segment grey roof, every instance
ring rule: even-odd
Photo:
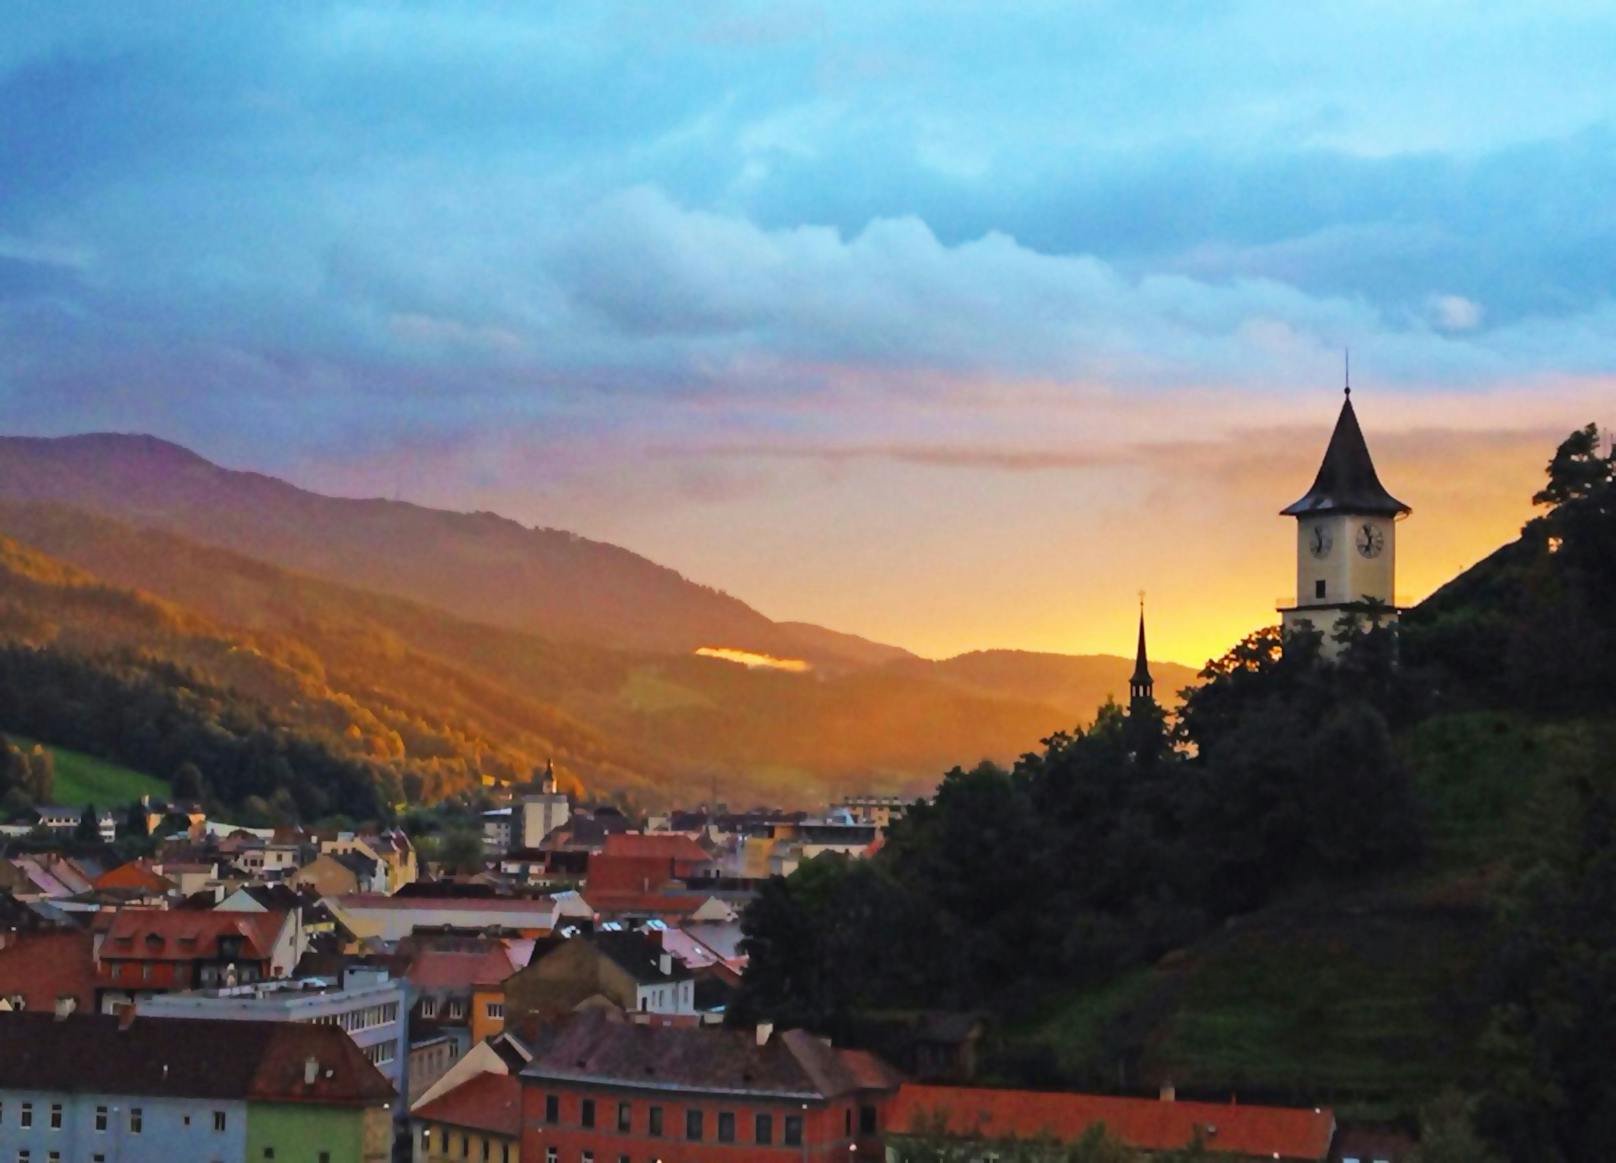
[[[1311,488],[1303,497],[1281,511],[1281,515],[1298,516],[1336,512],[1367,515],[1397,516],[1411,511],[1409,506],[1390,495],[1380,482],[1354,411],[1349,393],[1344,403],[1319,471]]]

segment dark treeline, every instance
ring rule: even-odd
[[[1011,1023],[1034,1014],[1061,990],[1104,986],[1242,914],[1297,891],[1348,892],[1419,868],[1429,821],[1397,740],[1432,717],[1488,709],[1528,713],[1594,736],[1616,706],[1616,453],[1600,455],[1600,433],[1590,425],[1561,444],[1523,538],[1439,592],[1393,633],[1368,606],[1335,632],[1344,652],[1335,664],[1321,661],[1319,637],[1259,630],[1206,667],[1169,729],[1153,706],[1133,715],[1108,705],[1089,729],[1055,735],[1007,771],[990,764],[948,772],[930,803],[917,804],[871,860],[822,857],[769,884],[743,917],[751,961],[736,1019],[768,1015],[849,1036],[867,1013],[932,1006],[991,1010]],[[1457,1063],[1432,1142],[1474,1144],[1479,1131],[1504,1157],[1542,1161],[1616,1157],[1616,1072],[1607,1059],[1616,1024],[1609,1001],[1616,986],[1616,766],[1596,742],[1590,769],[1549,773],[1572,788],[1533,851],[1504,869],[1493,948],[1477,987],[1488,1020],[1472,1061]]]
[[[314,819],[340,814],[359,821],[384,818],[401,796],[398,777],[390,768],[336,751],[304,732],[291,729],[253,700],[207,683],[180,666],[128,652],[88,655],[9,644],[0,646],[0,727],[23,731],[45,742],[81,751],[172,780],[179,795],[206,799],[263,818]]]

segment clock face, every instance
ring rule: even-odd
[[[1322,525],[1315,525],[1312,529],[1308,541],[1308,548],[1313,557],[1322,559],[1328,556],[1334,541]]]
[[[1361,526],[1355,539],[1356,548],[1361,555],[1367,558],[1377,558],[1384,548],[1384,535],[1382,531],[1373,525],[1365,523]]]

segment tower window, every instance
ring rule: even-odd
[[[1315,581],[1315,598],[1321,599],[1326,597],[1326,580],[1320,579]]]

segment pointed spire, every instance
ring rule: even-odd
[[[1379,480],[1355,413],[1347,386],[1343,405],[1319,471],[1309,492],[1280,513],[1290,516],[1335,512],[1371,515],[1397,516],[1410,512],[1410,507],[1389,494]]]
[[[1130,680],[1130,704],[1153,700],[1153,679],[1149,671],[1144,612],[1144,594],[1141,590],[1139,604],[1139,617],[1136,665]]]

